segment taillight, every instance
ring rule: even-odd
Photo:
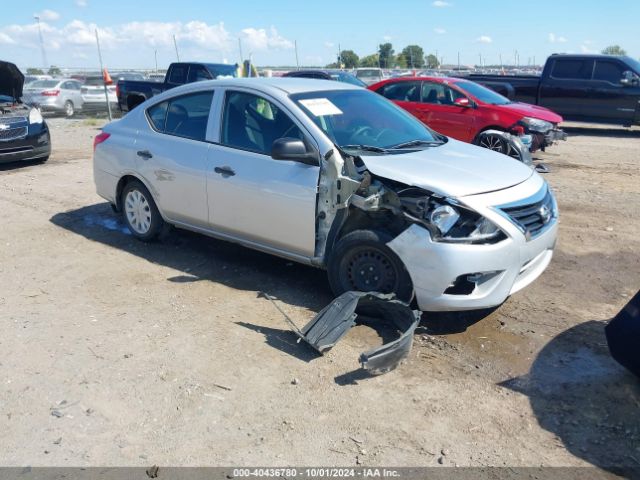
[[[105,132],[102,132],[99,134],[94,138],[93,147],[94,153],[97,146],[107,140],[110,136],[110,134]]]
[[[56,89],[57,90],[46,90],[41,93],[42,96],[57,96],[60,94],[60,90]]]

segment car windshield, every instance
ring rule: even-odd
[[[634,59],[630,57],[625,57],[624,59],[627,64],[633,69],[636,74],[640,76],[640,61]]]
[[[234,78],[237,77],[238,68],[235,65],[217,65],[213,66],[209,66],[207,68],[212,75],[214,79]]]
[[[38,81],[35,81],[29,84],[27,88],[34,89],[41,89],[52,88],[57,86],[59,82],[58,80],[42,80]]]
[[[332,79],[346,83],[362,87],[366,87],[366,84],[362,81],[350,74],[342,72],[330,73]]]
[[[492,90],[474,82],[463,80],[454,83],[454,85],[473,96],[484,103],[495,105],[505,105],[511,103],[509,99],[499,94]]]
[[[103,86],[104,82],[102,77],[90,77],[85,80],[84,85],[89,86]]]
[[[292,100],[296,102],[308,117],[318,125],[337,146],[347,149],[364,150],[387,149],[408,144],[414,149],[443,142],[440,138],[414,117],[381,96],[366,89],[318,91],[291,95]],[[403,153],[399,149],[396,153]]]

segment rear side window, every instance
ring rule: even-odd
[[[174,65],[171,69],[170,78],[169,76],[168,83],[176,84],[182,84],[186,83],[187,77],[187,71],[188,67],[184,65]]]
[[[564,60],[555,60],[551,76],[557,79],[573,79],[590,80],[592,75],[593,65],[593,60],[569,59]]]
[[[185,95],[155,105],[147,110],[147,115],[154,129],[161,133],[202,141],[205,141],[207,126],[213,95],[213,91],[209,91]]]
[[[594,71],[594,80],[598,80],[605,81],[616,84],[619,84],[621,79],[622,79],[625,68],[617,62],[606,61],[602,61],[598,60]]]
[[[420,101],[420,82],[399,82],[395,83],[390,83],[385,85],[376,92],[391,100],[399,101],[418,102]]]

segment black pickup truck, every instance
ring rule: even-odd
[[[640,124],[640,62],[627,56],[555,54],[548,58],[541,76],[508,76],[471,74],[467,78],[494,90],[512,100],[544,106],[563,116],[565,120],[614,124],[628,126]]]
[[[187,63],[172,63],[167,71],[163,82],[151,81],[122,80],[118,81],[116,88],[119,109],[123,112],[128,112],[151,97],[167,90],[183,84],[226,77],[237,77],[238,65],[218,64],[189,62]]]

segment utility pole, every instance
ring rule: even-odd
[[[157,49],[154,50],[155,64],[155,73],[159,72],[158,71],[158,67],[157,54]]]
[[[39,38],[44,69],[46,74],[46,69],[50,68],[49,67],[46,55],[45,47],[42,33],[40,21],[40,17],[38,15],[34,15],[34,18],[37,22],[38,30],[39,34]]]
[[[240,57],[240,64],[242,64],[244,60],[243,58],[242,45],[241,38],[238,38],[239,53]]]
[[[295,53],[296,61],[297,70],[300,70],[298,54],[297,41],[298,40],[294,40]]]
[[[460,53],[458,50],[457,55],[457,59],[458,69],[458,73],[460,70]]]
[[[95,33],[97,45],[98,52],[99,56],[100,68],[103,78],[103,84],[108,115],[109,121],[112,121],[112,115],[110,103],[109,101],[107,85],[105,79],[105,73],[102,58],[100,45],[98,33],[98,29],[95,29]]]
[[[178,48],[177,44],[176,37],[177,36],[173,35],[173,41],[176,54],[177,60],[179,63],[180,61],[180,60]]]
[[[338,68],[341,69],[342,67],[342,62],[341,47],[339,42],[338,47]]]

